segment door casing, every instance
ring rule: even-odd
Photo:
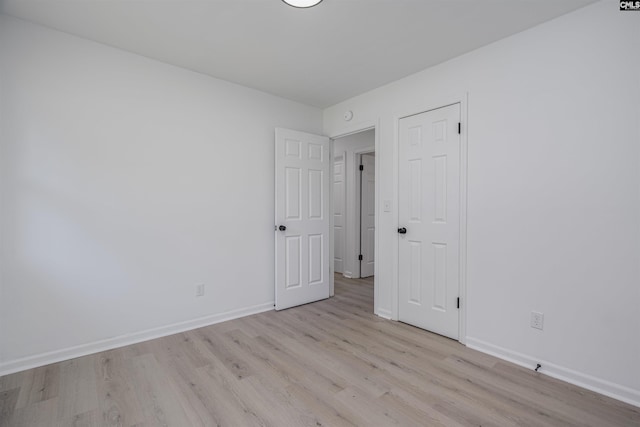
[[[394,115],[393,174],[394,183],[393,208],[394,223],[398,225],[399,215],[399,154],[399,125],[402,118],[414,115],[459,103],[461,119],[460,152],[460,205],[459,290],[460,300],[458,341],[466,345],[467,317],[467,203],[468,169],[468,99],[470,95],[466,92],[436,97],[426,102],[414,105]],[[392,311],[389,318],[398,321],[399,314],[399,238],[394,238],[392,242],[392,249],[395,256],[392,260]],[[378,179],[376,175],[376,187],[378,187]],[[378,159],[376,159],[376,168],[378,168]],[[376,222],[378,212],[376,210]],[[379,233],[376,233],[377,241]]]
[[[334,170],[333,168],[334,162],[334,141],[340,138],[368,130],[374,130],[375,143],[373,149],[369,147],[365,149],[361,149],[359,153],[375,151],[379,153],[379,120],[373,121],[366,121],[355,123],[344,128],[337,133],[329,135],[330,140],[331,164],[331,173],[333,177]],[[376,155],[375,162],[375,217],[375,226],[377,231],[379,225],[379,188],[379,156]],[[382,317],[391,318],[384,310],[382,313],[377,309],[379,301],[379,287],[376,277],[378,274],[378,263],[376,262],[374,266],[374,313]],[[379,252],[379,233],[376,232],[375,237],[374,249],[376,259]],[[330,235],[330,259],[333,260],[334,254],[334,247],[333,232]],[[329,199],[331,204],[331,208],[333,211],[333,186],[331,186]],[[335,291],[335,285],[333,279],[330,284],[330,295],[333,296]],[[334,226],[333,217],[331,214],[331,230]],[[358,152],[354,152],[355,156],[359,162]],[[331,274],[333,275],[334,270],[332,265]]]

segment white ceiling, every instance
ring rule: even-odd
[[[326,107],[426,68],[594,2],[594,0],[325,0],[318,6],[308,9],[295,9],[277,0],[6,0],[1,4],[4,13],[135,53],[314,106]]]

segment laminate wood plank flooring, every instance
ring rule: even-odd
[[[336,295],[330,299],[279,312],[272,311],[129,346],[0,377],[0,426],[400,426],[640,426],[640,409],[469,349],[454,341],[405,324],[385,320],[373,315],[373,279],[351,280],[336,274]]]

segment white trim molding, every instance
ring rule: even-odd
[[[469,348],[485,353],[526,368],[534,369],[538,363],[542,365],[540,373],[595,392],[621,401],[635,406],[640,407],[640,391],[632,389],[622,385],[617,384],[586,374],[543,360],[498,346],[489,343],[472,337],[467,337],[466,344]]]
[[[380,211],[379,206],[381,202],[380,193],[380,120],[379,117],[374,120],[360,122],[347,125],[337,130],[328,136],[333,140],[353,134],[369,130],[374,130],[374,152],[376,153],[375,162],[375,222],[374,251],[375,255],[374,274],[374,314],[384,318],[391,319],[391,317],[381,313],[388,311],[379,308],[380,303],[379,266],[379,261],[378,259],[379,249]],[[347,278],[353,278],[354,272],[345,270],[342,275]],[[332,213],[333,211],[333,186],[331,186],[331,193]]]
[[[375,311],[374,315],[375,314],[378,316],[388,320],[392,320],[392,315],[391,311],[379,308]]]
[[[0,363],[0,376],[6,375],[21,371],[96,353],[142,342],[175,334],[188,331],[234,319],[273,310],[275,302],[271,301],[267,303],[229,311],[182,322],[172,324],[94,342],[35,355]]]
[[[465,90],[438,97],[426,97],[428,100],[397,112],[393,116],[393,186],[394,190],[393,205],[394,224],[398,224],[399,212],[399,133],[400,119],[456,104],[460,104],[460,119],[461,123],[460,148],[460,213],[459,272],[459,295],[460,299],[458,341],[462,344],[466,344],[467,334],[467,257],[467,223],[468,201],[467,195],[468,187],[468,165],[469,121],[468,114],[469,92]],[[391,320],[399,320],[399,283],[398,279],[399,269],[399,238],[394,238],[393,243],[393,252],[395,256],[392,262],[392,275],[393,279],[391,291],[392,301]]]

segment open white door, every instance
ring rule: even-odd
[[[275,219],[276,223],[275,254],[275,309],[280,310],[330,297],[330,266],[329,243],[331,205],[329,201],[330,187],[330,138],[286,129],[278,128],[275,132]]]
[[[374,250],[375,246],[375,158],[374,154],[370,153],[361,155],[361,183],[360,224],[361,228],[360,233],[360,253],[362,256],[360,263],[360,277],[363,278],[369,277],[374,275],[375,256]]]

